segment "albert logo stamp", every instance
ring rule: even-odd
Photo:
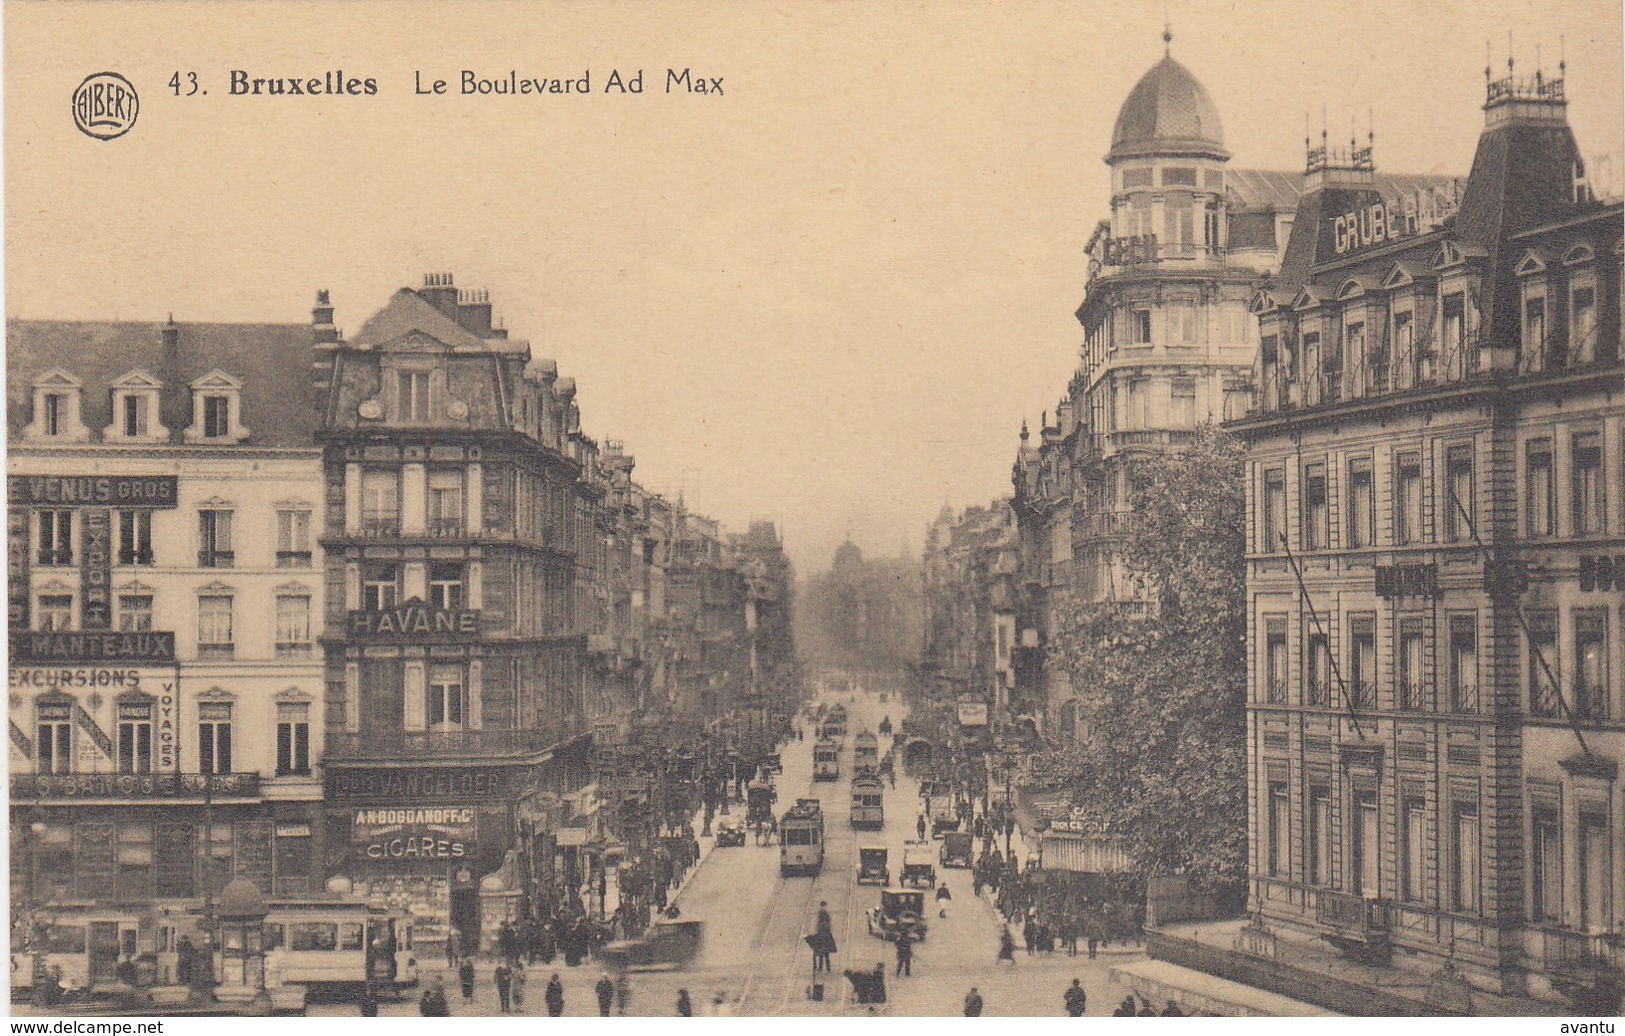
[[[139,98],[132,84],[121,75],[111,72],[99,72],[86,77],[74,92],[72,105],[75,126],[83,133],[95,139],[108,140],[125,135],[135,124],[140,108]]]

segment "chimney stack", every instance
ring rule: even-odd
[[[335,367],[336,354],[340,346],[338,333],[333,323],[333,310],[328,289],[319,289],[316,294],[316,302],[312,312],[312,362],[311,381],[312,405],[319,416],[325,414]]]
[[[458,296],[457,317],[458,323],[467,330],[483,338],[491,337],[492,325],[492,307],[487,289],[461,291]]]
[[[434,273],[425,275],[423,287],[418,294],[440,311],[455,321],[458,316],[458,293],[452,273]]]

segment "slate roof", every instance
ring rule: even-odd
[[[1184,66],[1170,56],[1165,56],[1140,79],[1123,103],[1115,123],[1108,161],[1137,155],[1190,153],[1227,157],[1221,124],[1217,109],[1206,90]]]
[[[102,430],[112,423],[111,384],[133,370],[144,370],[161,381],[160,420],[168,429],[172,443],[180,443],[192,420],[190,383],[217,369],[242,383],[240,422],[251,432],[244,445],[267,447],[312,447],[318,417],[311,403],[312,331],[306,324],[177,323],[177,347],[172,357],[165,353],[162,322],[109,322],[8,319],[6,326],[7,415],[9,440],[17,442],[32,418],[32,384],[51,369],[62,368],[81,382],[81,416],[93,443],[101,441]]]
[[[396,340],[416,331],[421,332],[454,349],[467,351],[522,352],[528,350],[528,343],[518,339],[482,338],[465,328],[411,288],[400,288],[383,307],[370,317],[349,341],[350,345],[382,345]]]

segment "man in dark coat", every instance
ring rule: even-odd
[[[1185,1014],[1173,1000],[1168,1000],[1167,1005],[1160,1015],[1163,1017],[1185,1017]]]
[[[681,1017],[693,1017],[693,1012],[689,992],[685,989],[679,989],[676,1004],[677,1015]]]
[[[475,966],[472,959],[464,958],[458,968],[458,973],[462,996],[465,1001],[471,1001],[474,995],[475,977]]]
[[[554,972],[545,990],[544,999],[550,1017],[558,1017],[562,1015],[564,1008],[564,991],[559,975]]]
[[[963,1012],[965,1017],[980,1017],[984,1006],[983,1000],[976,987],[972,988],[965,998]]]
[[[911,969],[914,939],[911,932],[905,928],[899,930],[895,941],[896,955],[896,977],[911,975]]]
[[[1135,1007],[1132,996],[1126,996],[1113,1012],[1113,1017],[1135,1017],[1137,1013]]]
[[[595,991],[601,1017],[610,1017],[614,996],[614,983],[606,971],[595,985]]]
[[[420,997],[420,1014],[425,1017],[449,1017],[449,1006],[444,991],[443,982],[440,976],[436,975],[429,986]]]
[[[827,902],[821,901],[817,913],[813,948],[814,958],[814,972],[823,971],[827,972],[831,970],[831,956],[836,948],[831,917],[827,908]]]
[[[512,970],[506,958],[499,960],[494,970],[494,981],[499,997],[499,1009],[502,1014],[510,1013],[510,998],[512,983]]]
[[[1068,1017],[1082,1017],[1085,1011],[1087,999],[1079,979],[1074,978],[1072,985],[1064,993],[1064,1002]]]

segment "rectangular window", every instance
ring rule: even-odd
[[[1396,456],[1395,540],[1400,545],[1419,544],[1422,540],[1423,484],[1420,454],[1407,453]]]
[[[1279,552],[1284,547],[1283,538],[1286,522],[1285,472],[1281,469],[1264,471],[1263,542],[1260,549],[1266,553]]]
[[[73,628],[73,596],[69,594],[43,594],[38,597],[37,620],[39,631],[65,631]]]
[[[419,422],[429,420],[429,371],[399,371],[398,376],[398,411],[400,420]]]
[[[1476,912],[1480,906],[1480,869],[1479,816],[1477,804],[1457,803],[1453,810],[1453,835],[1451,849],[1451,869],[1454,888],[1453,909],[1464,912]]]
[[[1450,705],[1453,712],[1478,712],[1478,687],[1479,683],[1477,637],[1477,617],[1473,614],[1457,614],[1449,616],[1450,646]]]
[[[436,562],[430,564],[429,583],[430,606],[444,610],[457,610],[464,607],[464,569],[462,564],[454,562]]]
[[[1398,678],[1401,709],[1416,711],[1427,708],[1424,681],[1424,631],[1422,619],[1404,619],[1400,621],[1398,660],[1399,671]]]
[[[132,394],[123,395],[121,411],[123,436],[131,438],[148,436],[148,399],[145,395]]]
[[[46,436],[56,437],[64,434],[67,407],[65,395],[55,393],[47,393],[42,396],[43,413],[41,423]]]
[[[1305,550],[1321,550],[1329,547],[1329,534],[1326,465],[1322,463],[1307,464],[1304,469],[1304,521],[1303,538]]]
[[[437,665],[432,667],[428,686],[427,721],[430,729],[452,730],[464,728],[464,683],[462,670],[460,666]]]
[[[42,774],[66,774],[72,772],[72,705],[66,701],[40,702],[37,706],[37,728],[38,744],[37,771]]]
[[[399,568],[395,564],[371,562],[365,565],[363,573],[362,592],[362,608],[367,611],[384,611],[394,608],[398,602],[399,588]]]
[[[1354,708],[1373,708],[1376,703],[1376,684],[1377,670],[1376,647],[1376,622],[1375,615],[1349,615],[1350,639],[1349,691]]]
[[[1608,651],[1606,629],[1606,613],[1601,610],[1574,611],[1575,674],[1573,707],[1577,718],[1599,721],[1608,719]]]
[[[1526,365],[1532,371],[1542,370],[1547,352],[1545,300],[1544,296],[1529,296],[1524,299],[1523,336],[1522,346]]]
[[[1535,809],[1532,816],[1531,865],[1532,922],[1556,923],[1561,920],[1563,899],[1562,828],[1557,811],[1548,809]]]
[[[1150,344],[1152,340],[1152,329],[1151,312],[1147,309],[1136,309],[1130,313],[1130,344]]]
[[[297,594],[277,595],[276,602],[276,656],[280,659],[301,659],[310,657],[312,650],[311,625],[310,621],[311,601],[309,596]]]
[[[1545,611],[1528,613],[1527,665],[1530,698],[1529,711],[1534,716],[1556,716],[1561,715],[1560,690],[1555,682],[1556,674],[1561,671],[1558,641],[1558,621],[1556,612]]]
[[[1572,508],[1574,535],[1583,536],[1599,534],[1606,531],[1605,514],[1605,491],[1602,475],[1603,468],[1601,435],[1597,432],[1575,433],[1572,439],[1571,462]]]
[[[1415,380],[1414,331],[1413,313],[1408,311],[1394,313],[1393,318],[1394,344],[1394,355],[1393,360],[1396,370],[1410,373],[1413,385]]]
[[[200,510],[199,515],[199,566],[205,568],[234,568],[234,554],[232,532],[232,512],[225,510]]]
[[[303,509],[278,509],[277,514],[277,547],[276,562],[278,568],[308,568],[312,565],[311,512]]]
[[[1363,321],[1354,321],[1344,325],[1344,352],[1354,363],[1366,368],[1367,362],[1365,329]],[[1364,372],[1364,378],[1358,377],[1359,371],[1352,384],[1353,391],[1358,392],[1363,387],[1368,389],[1372,387],[1371,382],[1373,372],[1368,367]]]
[[[1588,284],[1576,285],[1571,289],[1570,360],[1573,365],[1587,365],[1593,362],[1596,356],[1597,335],[1596,298],[1595,288]]]
[[[399,484],[400,478],[398,470],[364,470],[362,474],[362,523],[364,531],[370,535],[381,536],[398,536],[400,507],[399,500]]]
[[[430,470],[427,479],[427,522],[430,534],[434,536],[453,537],[464,535],[466,530],[463,501],[463,475],[462,470]]]
[[[122,702],[117,707],[118,726],[117,743],[119,773],[139,774],[152,772],[152,705],[147,702]]]
[[[1308,634],[1307,643],[1306,704],[1320,706],[1328,705],[1331,700],[1331,672],[1329,648],[1326,635],[1320,631]]]
[[[1362,792],[1354,795],[1354,822],[1352,826],[1350,846],[1352,853],[1352,877],[1355,890],[1362,895],[1375,897],[1380,895],[1382,844],[1379,807],[1375,792]]]
[[[1287,702],[1287,680],[1288,652],[1286,628],[1286,616],[1282,615],[1265,616],[1265,675],[1264,700],[1272,704],[1281,704]]]
[[[151,528],[152,512],[148,509],[135,510],[122,510],[117,512],[117,535],[118,565],[154,565]]]
[[[1309,826],[1309,881],[1316,886],[1327,886],[1331,884],[1331,868],[1330,851],[1332,832],[1331,799],[1328,789],[1320,787],[1310,789]]]
[[[1608,818],[1604,810],[1583,808],[1579,817],[1578,838],[1578,866],[1577,883],[1580,895],[1580,927],[1587,931],[1599,931],[1609,924],[1612,913],[1612,855]]]
[[[1404,840],[1402,850],[1403,862],[1401,895],[1408,902],[1422,902],[1424,893],[1426,817],[1425,800],[1407,797],[1402,806],[1404,825],[1401,833]]]
[[[232,772],[232,743],[231,704],[222,702],[201,702],[199,706],[199,757],[202,774],[223,774]]]
[[[1177,429],[1194,429],[1197,423],[1196,412],[1196,387],[1194,381],[1184,380],[1176,380],[1171,385],[1170,426]]]
[[[228,595],[201,595],[198,599],[198,646],[200,659],[229,659],[234,655],[233,632],[233,598]]]
[[[1285,784],[1274,783],[1269,786],[1269,814],[1270,836],[1268,866],[1270,877],[1288,876],[1290,872],[1290,817],[1288,791]]]
[[[1199,311],[1196,303],[1182,303],[1175,305],[1173,311],[1176,327],[1175,342],[1184,345],[1192,345],[1198,343],[1198,317]]]
[[[1445,535],[1448,542],[1458,542],[1473,538],[1476,520],[1473,469],[1473,448],[1469,445],[1457,445],[1447,448],[1446,465],[1446,495],[1440,506],[1445,510]]]
[[[1372,460],[1368,458],[1356,458],[1349,461],[1348,470],[1348,539],[1348,546],[1354,549],[1373,546],[1375,541],[1375,508]]]
[[[144,632],[153,630],[154,597],[150,594],[121,594],[118,598],[118,629],[122,632]]]
[[[203,397],[203,433],[206,438],[222,438],[230,435],[229,416],[229,399],[225,396],[212,395]]]
[[[310,744],[309,705],[304,703],[277,703],[277,766],[276,771],[279,776],[296,775],[308,775],[310,771]]]
[[[1445,349],[1457,357],[1455,370],[1460,371],[1460,351],[1466,341],[1465,304],[1464,296],[1459,292],[1446,295],[1443,300],[1442,313],[1442,343]]]
[[[38,564],[42,566],[67,566],[73,564],[72,536],[73,510],[42,510],[38,512],[38,532],[39,536],[37,556]]]
[[[1528,535],[1533,536],[1550,536],[1556,534],[1555,519],[1556,505],[1552,441],[1548,438],[1530,439],[1526,445],[1526,496]]]

